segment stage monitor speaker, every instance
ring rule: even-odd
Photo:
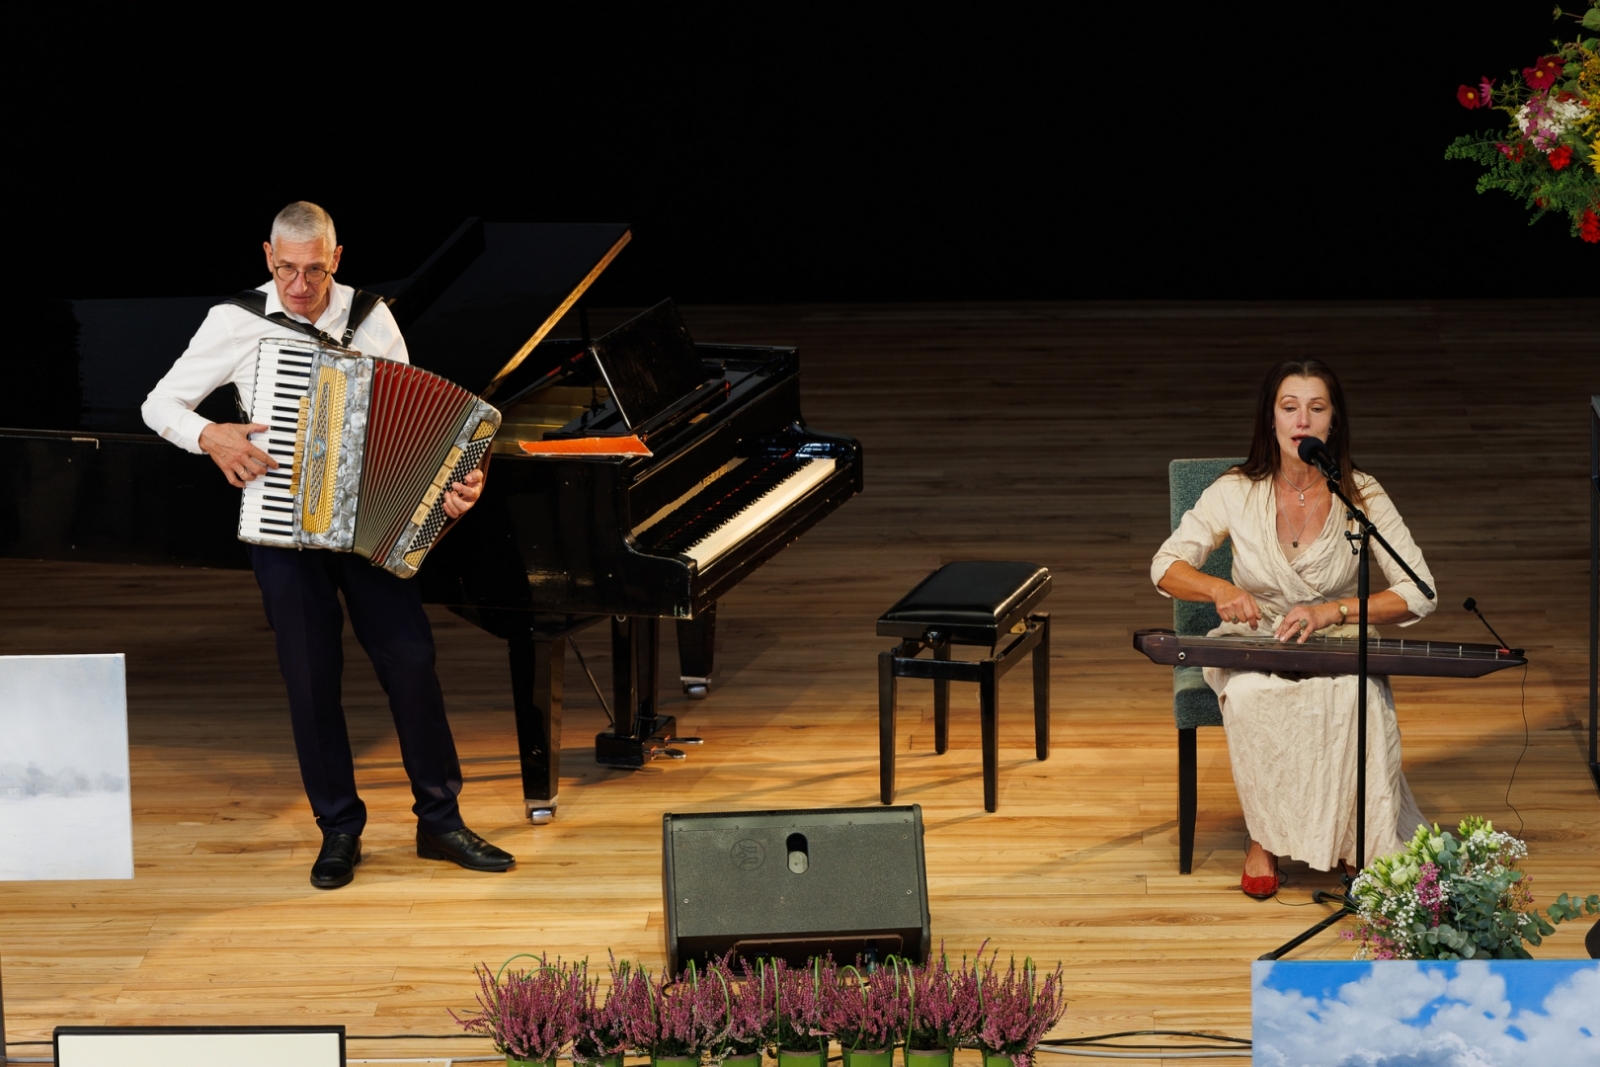
[[[663,884],[668,965],[674,973],[692,960],[702,965],[731,951],[750,960],[769,956],[802,966],[810,956],[831,953],[839,962],[853,962],[858,955],[926,960],[931,942],[920,805],[682,814],[666,813],[663,818]]]

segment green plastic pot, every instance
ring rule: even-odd
[[[893,1061],[893,1049],[876,1050],[844,1050],[843,1059],[844,1067],[892,1067]]]
[[[780,1049],[778,1055],[778,1061],[779,1067],[827,1067],[825,1053],[815,1047],[810,1049],[797,1051]]]

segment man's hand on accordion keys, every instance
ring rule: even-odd
[[[473,470],[466,475],[463,481],[453,482],[444,497],[443,510],[452,519],[458,519],[468,511],[476,502],[481,494],[484,480],[483,470]]]
[[[269,427],[257,423],[245,424],[211,423],[202,430],[198,443],[223,472],[232,486],[239,488],[270,469],[276,469],[279,465],[278,461],[250,442],[249,434],[267,431]]]

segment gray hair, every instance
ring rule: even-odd
[[[276,215],[271,228],[270,240],[275,248],[281,239],[297,242],[310,242],[326,237],[330,250],[337,247],[336,232],[332,218],[321,206],[305,201],[298,201],[288,205]]]

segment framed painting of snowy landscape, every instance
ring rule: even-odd
[[[0,881],[67,879],[125,879],[133,877],[131,814],[124,656],[96,655],[0,657]]]

